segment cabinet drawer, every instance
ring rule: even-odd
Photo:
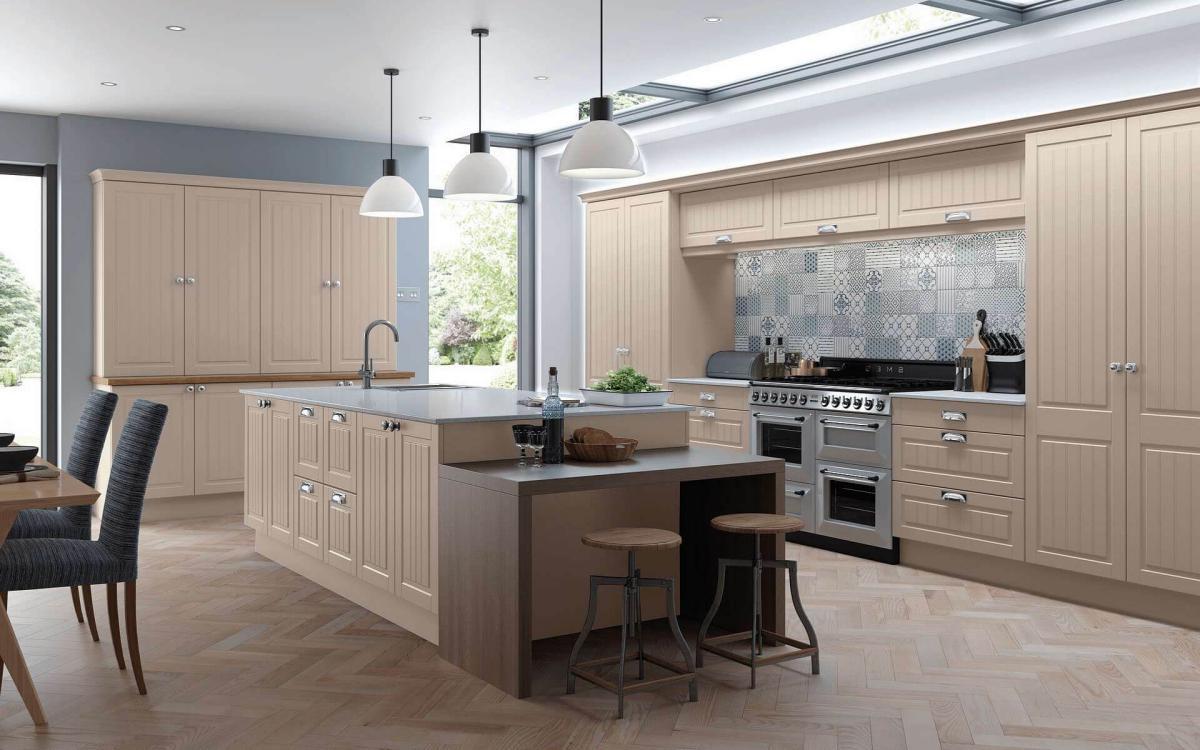
[[[323,559],[326,564],[350,575],[355,575],[358,562],[357,513],[358,503],[356,495],[334,488],[323,488],[321,503],[324,514],[324,543],[322,549]]]
[[[1018,219],[1024,217],[1025,209],[1022,192],[1024,172],[1024,143],[1014,143],[892,162],[890,166],[890,224],[892,228],[963,223],[1002,219]]]
[[[774,181],[774,238],[805,237],[885,229],[888,221],[888,167],[887,163],[798,176]]]
[[[326,521],[324,510],[325,486],[299,476],[294,476],[292,485],[295,499],[295,524],[294,549],[320,560],[323,556]]]
[[[705,407],[695,407],[689,416],[689,442],[693,443],[718,446],[745,451],[749,434],[749,412]]]
[[[893,398],[893,423],[897,425],[944,428],[960,431],[964,430],[1012,435],[1024,435],[1024,407],[1015,405],[905,398]]]
[[[322,407],[299,403],[294,403],[295,430],[294,451],[294,474],[318,482],[323,482],[324,449],[325,435],[324,423],[325,415]]]
[[[357,492],[358,456],[357,413],[341,409],[326,408],[324,412],[325,416],[325,461],[323,469],[324,483],[348,492]]]
[[[747,410],[749,389],[735,386],[718,386],[672,383],[666,385],[671,391],[670,403],[720,409]]]
[[[985,492],[1012,497],[1024,497],[1024,438],[1015,436],[907,426],[893,426],[893,471],[895,480],[974,492]]]
[[[896,537],[1017,560],[1024,560],[1024,502],[1019,499],[975,492],[960,492],[942,487],[893,482],[893,533]]]
[[[680,247],[710,246],[772,239],[773,211],[772,182],[760,182],[685,193],[680,196]]]

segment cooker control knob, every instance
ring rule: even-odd
[[[870,398],[866,398],[864,403],[866,410],[871,410],[874,406],[874,399]]]
[[[841,397],[837,396],[833,396],[831,402],[833,407],[839,407],[841,402]]]
[[[798,399],[798,395],[794,393],[789,396],[789,403],[792,404],[796,404]]]
[[[875,407],[876,411],[883,411],[885,407],[885,404],[883,400],[876,401]]]
[[[855,397],[853,400],[853,404],[855,409],[861,408],[864,400],[860,397]]]
[[[802,393],[799,397],[799,403],[802,405],[806,404],[808,400],[808,396],[803,394]]]
[[[770,396],[770,402],[775,404],[778,400],[778,394],[776,393],[771,393]]]
[[[821,398],[821,406],[828,406],[830,402],[830,397],[827,395],[823,395]]]
[[[751,395],[751,399],[754,403],[755,402],[759,401],[760,395],[761,394],[757,391],[753,391]]]

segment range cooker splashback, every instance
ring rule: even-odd
[[[988,326],[1024,337],[1026,231],[1021,229],[972,234],[952,235],[738,254],[735,270],[735,350],[758,351],[763,336],[783,336],[789,349],[806,358],[837,357],[949,361],[958,356],[978,309],[988,309]]]

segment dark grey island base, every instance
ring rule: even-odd
[[[678,558],[680,615],[699,622],[714,598],[718,557],[753,557],[753,536],[715,532],[708,522],[717,515],[741,512],[784,513],[784,464],[781,460],[743,454],[717,448],[685,447],[640,451],[629,461],[616,464],[567,463],[540,469],[520,468],[511,460],[445,465],[439,468],[439,653],[444,659],[519,698],[531,694],[532,644],[534,637],[534,544],[535,512],[554,522],[558,513],[579,513],[580,504],[566,499],[583,496],[596,503],[647,487],[647,494],[636,498],[637,504],[678,503],[678,529],[683,539]],[[729,577],[723,606],[714,622],[725,630],[745,630],[750,628],[752,604],[749,582]],[[766,571],[762,583],[764,626],[781,633],[785,631],[785,579],[774,571]],[[764,559],[784,558],[784,538],[764,538]],[[578,591],[562,591],[563,598],[586,596],[586,584]],[[613,568],[622,569],[621,553],[613,553]],[[581,579],[603,570],[578,571]],[[565,545],[577,543],[578,537],[559,541]]]

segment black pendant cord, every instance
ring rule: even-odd
[[[394,159],[394,76],[389,74],[389,160]]]
[[[599,81],[600,87],[599,96],[604,97],[604,0],[600,0],[600,15],[599,19],[600,23],[599,36]]]
[[[482,132],[482,42],[482,35],[477,35],[478,43],[478,125],[477,132]]]

